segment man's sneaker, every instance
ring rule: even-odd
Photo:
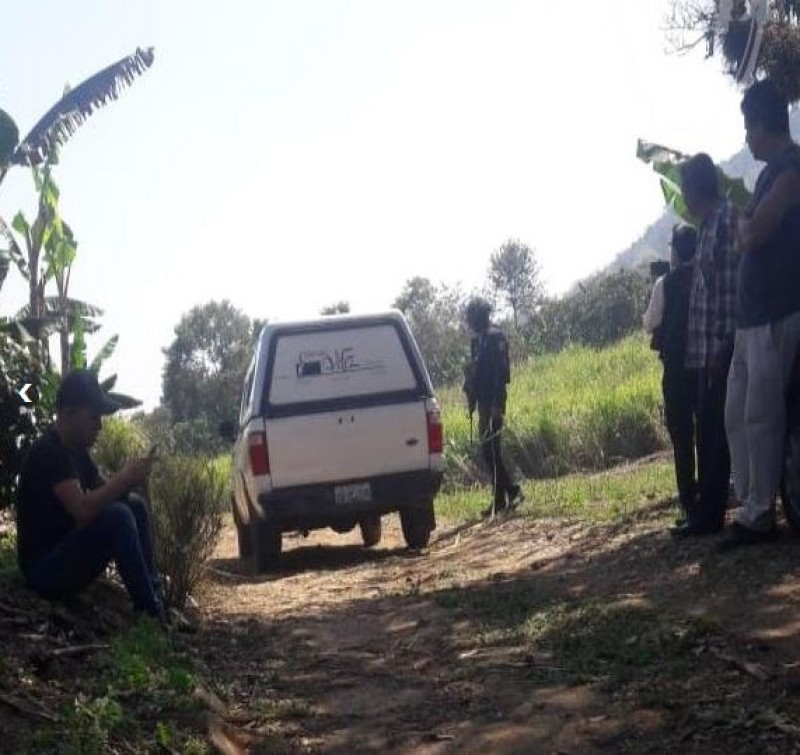
[[[514,485],[509,493],[507,509],[510,510],[514,510],[525,501],[525,497],[520,485]]]
[[[775,540],[778,534],[777,526],[773,525],[770,529],[764,531],[754,530],[735,521],[728,529],[717,547],[718,552],[723,553],[740,547],[768,542]]]

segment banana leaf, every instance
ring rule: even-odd
[[[637,158],[652,166],[659,177],[666,203],[673,208],[677,215],[686,222],[692,222],[684,201],[680,187],[680,178],[679,165],[691,156],[669,148],[639,139],[637,143]],[[742,178],[731,178],[717,165],[721,193],[739,208],[744,208],[750,202],[752,195]]]
[[[19,140],[19,131],[13,119],[4,111],[0,109],[0,166],[4,166],[8,163],[18,144]]]
[[[128,395],[109,391],[107,394],[109,398],[116,402],[124,410],[136,408],[142,405],[143,402]]]
[[[58,319],[50,317],[41,317],[39,318],[29,318],[5,320],[0,322],[0,331],[6,333],[14,340],[19,343],[29,343],[47,338],[58,330]]]
[[[119,342],[119,335],[116,334],[109,338],[93,359],[89,367],[94,371],[99,372],[104,362],[112,356]]]
[[[0,216],[0,235],[5,241],[6,249],[19,271],[26,281],[30,279],[30,272],[26,255],[22,251],[18,244],[14,235],[4,220]]]
[[[135,52],[97,73],[73,89],[67,90],[62,97],[36,124],[23,140],[18,144],[8,163],[19,165],[40,165],[54,149],[63,145],[92,114],[111,100],[117,100],[121,90],[129,86],[152,65],[154,58],[153,48],[137,48]]]

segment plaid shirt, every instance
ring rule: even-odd
[[[694,267],[690,301],[686,361],[686,368],[701,368],[710,367],[715,359],[731,348],[736,326],[735,314],[738,255],[735,249],[735,238],[737,222],[737,211],[728,199],[721,199],[716,208],[699,228],[697,251]]]

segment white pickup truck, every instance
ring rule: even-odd
[[[279,563],[283,532],[330,527],[341,533],[360,525],[365,547],[376,545],[381,537],[381,515],[399,511],[404,537],[409,548],[426,547],[435,524],[433,501],[441,485],[443,462],[443,431],[440,411],[422,357],[402,313],[393,311],[369,316],[331,316],[312,321],[269,325],[262,330],[244,383],[238,427],[229,434],[235,441],[233,456],[232,505],[241,558],[252,558],[259,572],[274,567]]]

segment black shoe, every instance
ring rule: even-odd
[[[721,531],[722,527],[713,528],[709,527],[702,527],[685,521],[681,524],[677,524],[669,530],[671,535],[677,539],[684,539],[690,537],[698,537],[714,535]]]
[[[519,505],[525,501],[525,497],[520,485],[514,485],[511,489],[508,496],[508,504],[507,508],[510,510],[516,509]]]
[[[740,547],[768,542],[775,540],[778,534],[777,527],[774,525],[769,529],[765,531],[754,530],[735,521],[727,531],[725,536],[719,544],[717,549],[721,554]]]

